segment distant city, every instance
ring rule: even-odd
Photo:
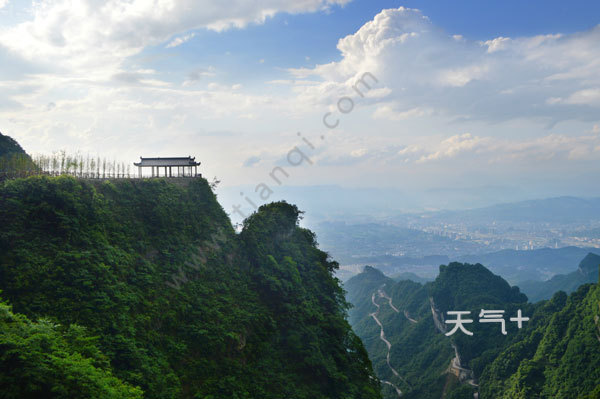
[[[363,222],[321,221],[314,227],[321,247],[341,263],[340,278],[345,279],[360,271],[365,264],[377,266],[390,273],[413,272],[430,278],[436,275],[439,264],[454,260],[483,262],[484,258],[492,269],[508,265],[506,257],[527,259],[527,269],[503,270],[505,278],[516,282],[528,279],[545,280],[558,273],[575,268],[580,255],[587,251],[600,250],[600,201],[596,199],[584,199],[569,197],[520,202],[464,211],[447,211],[407,214],[380,218],[373,222]],[[554,265],[549,261],[543,249],[562,249],[571,247],[580,248],[583,252],[571,250],[574,264]],[[502,254],[492,259],[488,259],[492,253]]]

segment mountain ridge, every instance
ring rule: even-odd
[[[345,319],[348,306],[333,272],[339,265],[317,248],[314,234],[298,225],[301,213],[295,206],[282,202],[264,206],[245,221],[241,234],[236,233],[205,178],[190,179],[186,185],[173,184],[164,179],[123,179],[92,182],[67,176],[53,177],[35,176],[0,182],[0,296],[11,304],[13,312],[34,321],[49,320],[58,330],[47,334],[58,345],[67,345],[72,356],[85,358],[76,367],[88,367],[92,347],[77,342],[95,340],[100,363],[86,375],[108,392],[115,383],[132,389],[125,397],[168,398],[218,398],[379,399],[379,382],[374,376],[364,347]],[[42,372],[43,363],[24,363],[8,355],[6,346],[0,345],[0,376],[11,370],[22,370],[9,382],[0,378],[1,392],[8,397],[37,397],[56,388],[55,398],[84,398],[86,389],[77,397],[59,390],[63,378],[71,379],[75,385],[87,383],[85,379]],[[76,341],[63,340],[72,326],[84,328]],[[33,349],[20,345],[10,350],[26,358]],[[0,342],[14,342],[15,338],[0,330]],[[39,356],[52,356],[43,347]]]

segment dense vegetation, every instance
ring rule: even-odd
[[[7,304],[0,302],[0,384],[2,391],[0,395],[4,398],[42,398],[49,397],[72,398],[142,398],[142,390],[127,385],[112,375],[108,359],[99,350],[96,344],[97,338],[86,336],[85,329],[76,325],[64,328],[47,320],[41,320],[35,324],[22,315],[15,315]]]
[[[564,292],[560,291],[549,301],[545,301],[535,308],[531,321],[527,327],[512,344],[507,346],[499,356],[483,370],[480,380],[481,392],[483,398],[575,398],[587,398],[591,399],[600,397],[600,338],[598,324],[600,309],[600,287],[596,284],[586,284],[568,297]]]
[[[436,281],[423,285],[410,281],[395,282],[371,267],[347,282],[348,297],[356,307],[349,314],[355,330],[362,339],[371,357],[376,374],[383,380],[388,380],[400,387],[405,398],[472,398],[475,391],[483,398],[600,398],[600,288],[596,285],[584,285],[569,297],[563,292],[558,292],[551,300],[530,304],[517,287],[513,287],[481,265],[452,263],[441,267]],[[450,310],[472,311],[468,317],[475,322],[464,325],[474,336],[468,336],[459,331],[449,337],[443,334],[449,330],[443,320],[456,318],[445,314]],[[507,336],[501,333],[499,323],[478,323],[480,309],[505,309]],[[386,339],[391,343],[390,364],[400,375],[395,376],[386,362],[387,348],[380,338],[380,329],[371,316],[375,309],[372,303],[373,292],[380,309],[378,316],[384,327]],[[519,308],[529,319],[520,330],[509,318],[515,316]],[[398,398],[396,392],[384,386],[384,398]],[[379,290],[391,298],[396,311],[379,294]],[[452,360],[457,356],[461,370],[452,366]]]
[[[205,179],[190,179],[179,185],[159,179],[92,182],[71,177],[34,177],[4,181],[0,186],[0,287],[2,298],[13,307],[2,305],[0,339],[0,397],[69,398],[73,397],[154,398],[299,398],[378,398],[380,388],[362,343],[345,320],[347,305],[338,281],[331,275],[338,265],[317,249],[314,234],[298,226],[299,209],[283,202],[266,205],[245,221],[241,234],[236,234]]]

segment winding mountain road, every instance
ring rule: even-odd
[[[387,300],[389,305],[394,312],[399,313],[401,312],[393,305],[392,300],[383,290],[383,286],[372,294],[371,301],[377,310],[374,312],[369,314],[375,321],[380,328],[380,339],[386,344],[387,348],[386,362],[393,375],[399,378],[409,386],[408,382],[390,365],[390,353],[392,345],[386,338],[383,326],[381,322],[378,318],[378,316],[380,309],[380,305],[376,301],[376,296]],[[402,395],[402,391],[395,385],[389,381],[381,380],[382,383],[392,386],[396,391],[400,398]],[[415,320],[410,318],[407,311],[405,309],[404,316],[413,323],[418,322]]]

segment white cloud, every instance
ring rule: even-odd
[[[190,34],[178,37],[174,39],[166,45],[166,48],[171,48],[179,46],[184,43],[188,42],[190,40],[195,37],[195,32]]]
[[[236,0],[228,3],[157,0],[152,8],[142,0],[121,1],[109,0],[101,7],[94,7],[91,0],[48,0],[37,3],[30,21],[0,29],[0,122],[9,134],[17,131],[25,146],[37,150],[67,148],[117,154],[126,159],[138,157],[140,148],[176,153],[196,149],[207,165],[219,165],[235,176],[266,169],[289,151],[297,130],[284,137],[282,129],[310,130],[320,125],[323,113],[334,108],[340,96],[354,97],[356,111],[341,117],[340,127],[320,142],[320,132],[305,132],[323,145],[314,155],[315,164],[322,168],[308,178],[354,179],[356,185],[379,178],[387,185],[394,168],[405,168],[419,182],[423,169],[439,177],[453,173],[452,165],[465,163],[464,170],[476,168],[481,175],[494,168],[548,162],[560,166],[600,159],[599,119],[600,95],[600,28],[572,35],[499,38],[480,43],[458,35],[451,36],[436,27],[420,11],[404,8],[382,11],[354,33],[338,40],[341,60],[305,68],[289,69],[290,76],[259,76],[260,81],[225,80],[226,72],[203,63],[189,67],[178,81],[171,70],[154,71],[138,66],[134,56],[149,46],[174,47],[190,40],[199,29],[231,29],[262,22],[276,12],[307,12],[347,1]],[[353,86],[363,72],[370,72],[379,80],[359,100]],[[568,120],[586,129],[561,130],[562,134],[552,134],[545,126]],[[350,174],[346,171],[326,175],[327,169],[359,164],[361,170]],[[521,136],[509,128],[513,125],[542,126]],[[199,129],[233,133],[199,134]],[[264,54],[248,54],[258,61]]]
[[[491,53],[505,49],[508,44],[510,40],[510,38],[504,37],[499,37],[494,39],[483,42],[482,44],[488,47],[487,52]]]
[[[361,168],[370,168],[378,174],[400,165],[417,174],[424,169],[435,170],[443,174],[460,164],[467,170],[488,174],[490,170],[513,169],[527,171],[531,168],[541,166],[566,168],[568,164],[579,165],[583,162],[600,161],[600,136],[593,127],[592,131],[577,135],[559,134],[548,134],[538,137],[515,139],[507,139],[500,137],[476,135],[469,133],[456,134],[445,137],[439,135],[422,137],[415,135],[409,141],[367,135],[363,137],[350,137],[343,135],[330,137],[331,144],[317,155],[316,160],[320,166],[347,166],[360,164]]]
[[[490,140],[485,138],[475,137],[468,133],[460,135],[456,135],[442,141],[439,145],[439,149],[436,151],[420,157],[416,162],[425,162],[434,160],[449,159],[454,158],[460,154],[466,152],[475,152],[490,142]]]
[[[566,120],[595,121],[600,105],[600,73],[600,26],[588,31],[570,35],[559,34],[512,38],[500,37],[483,42],[471,41],[462,37],[450,36],[438,28],[418,10],[401,7],[382,11],[353,34],[340,39],[337,46],[341,54],[341,60],[308,68],[291,69],[290,73],[298,78],[310,77],[321,80],[321,84],[298,91],[299,98],[311,104],[329,104],[341,95],[352,94],[352,84],[365,72],[370,72],[378,78],[379,84],[392,91],[385,99],[386,103],[393,102],[396,119],[427,109],[451,119],[491,121],[495,123],[520,118],[538,120],[545,124],[553,124]],[[379,117],[392,114],[384,104],[374,115]],[[371,99],[371,103],[377,103],[379,99]]]
[[[392,103],[386,103],[377,106],[375,111],[373,117],[377,119],[386,119],[398,121],[401,120],[406,120],[415,118],[419,118],[433,114],[433,110],[425,108],[417,107],[404,111],[399,111],[396,109],[396,104]]]
[[[455,160],[460,158],[475,162],[482,166],[487,163],[510,165],[514,161],[532,162],[549,161],[553,162],[569,160],[574,161],[600,160],[600,137],[596,135],[589,135],[571,136],[559,134],[552,134],[533,139],[509,140],[499,138],[474,136],[468,133],[451,136],[436,143],[429,141],[425,144],[416,144],[409,146],[397,153],[401,158],[417,164],[436,161],[448,161]]]
[[[592,89],[588,89],[580,90],[570,95],[565,101],[565,103],[570,104],[600,106],[600,88],[594,88]]]
[[[350,156],[357,158],[364,157],[368,152],[368,150],[364,148],[360,148],[362,149],[357,149],[350,152]]]
[[[0,0],[0,9],[4,8],[7,4],[8,6],[9,1],[10,0]]]
[[[242,28],[252,23],[264,23],[266,19],[278,13],[293,13],[314,12],[337,4],[341,6],[350,0],[305,0],[300,2],[292,0],[236,0],[223,2],[188,0],[159,0],[155,1],[137,0],[128,1],[108,0],[100,5],[95,0],[43,0],[34,4],[31,19],[27,21],[0,29],[0,44],[29,59],[44,60],[50,65],[54,65],[72,70],[91,69],[98,71],[119,65],[125,58],[138,53],[147,46],[164,43],[175,35],[197,29],[208,29],[220,31],[233,28]],[[176,46],[192,38],[193,34],[173,39],[167,46]]]
[[[462,67],[455,69],[444,70],[440,74],[438,81],[441,86],[458,87],[464,86],[470,82],[485,77],[489,69],[486,65],[470,65],[472,66]]]

